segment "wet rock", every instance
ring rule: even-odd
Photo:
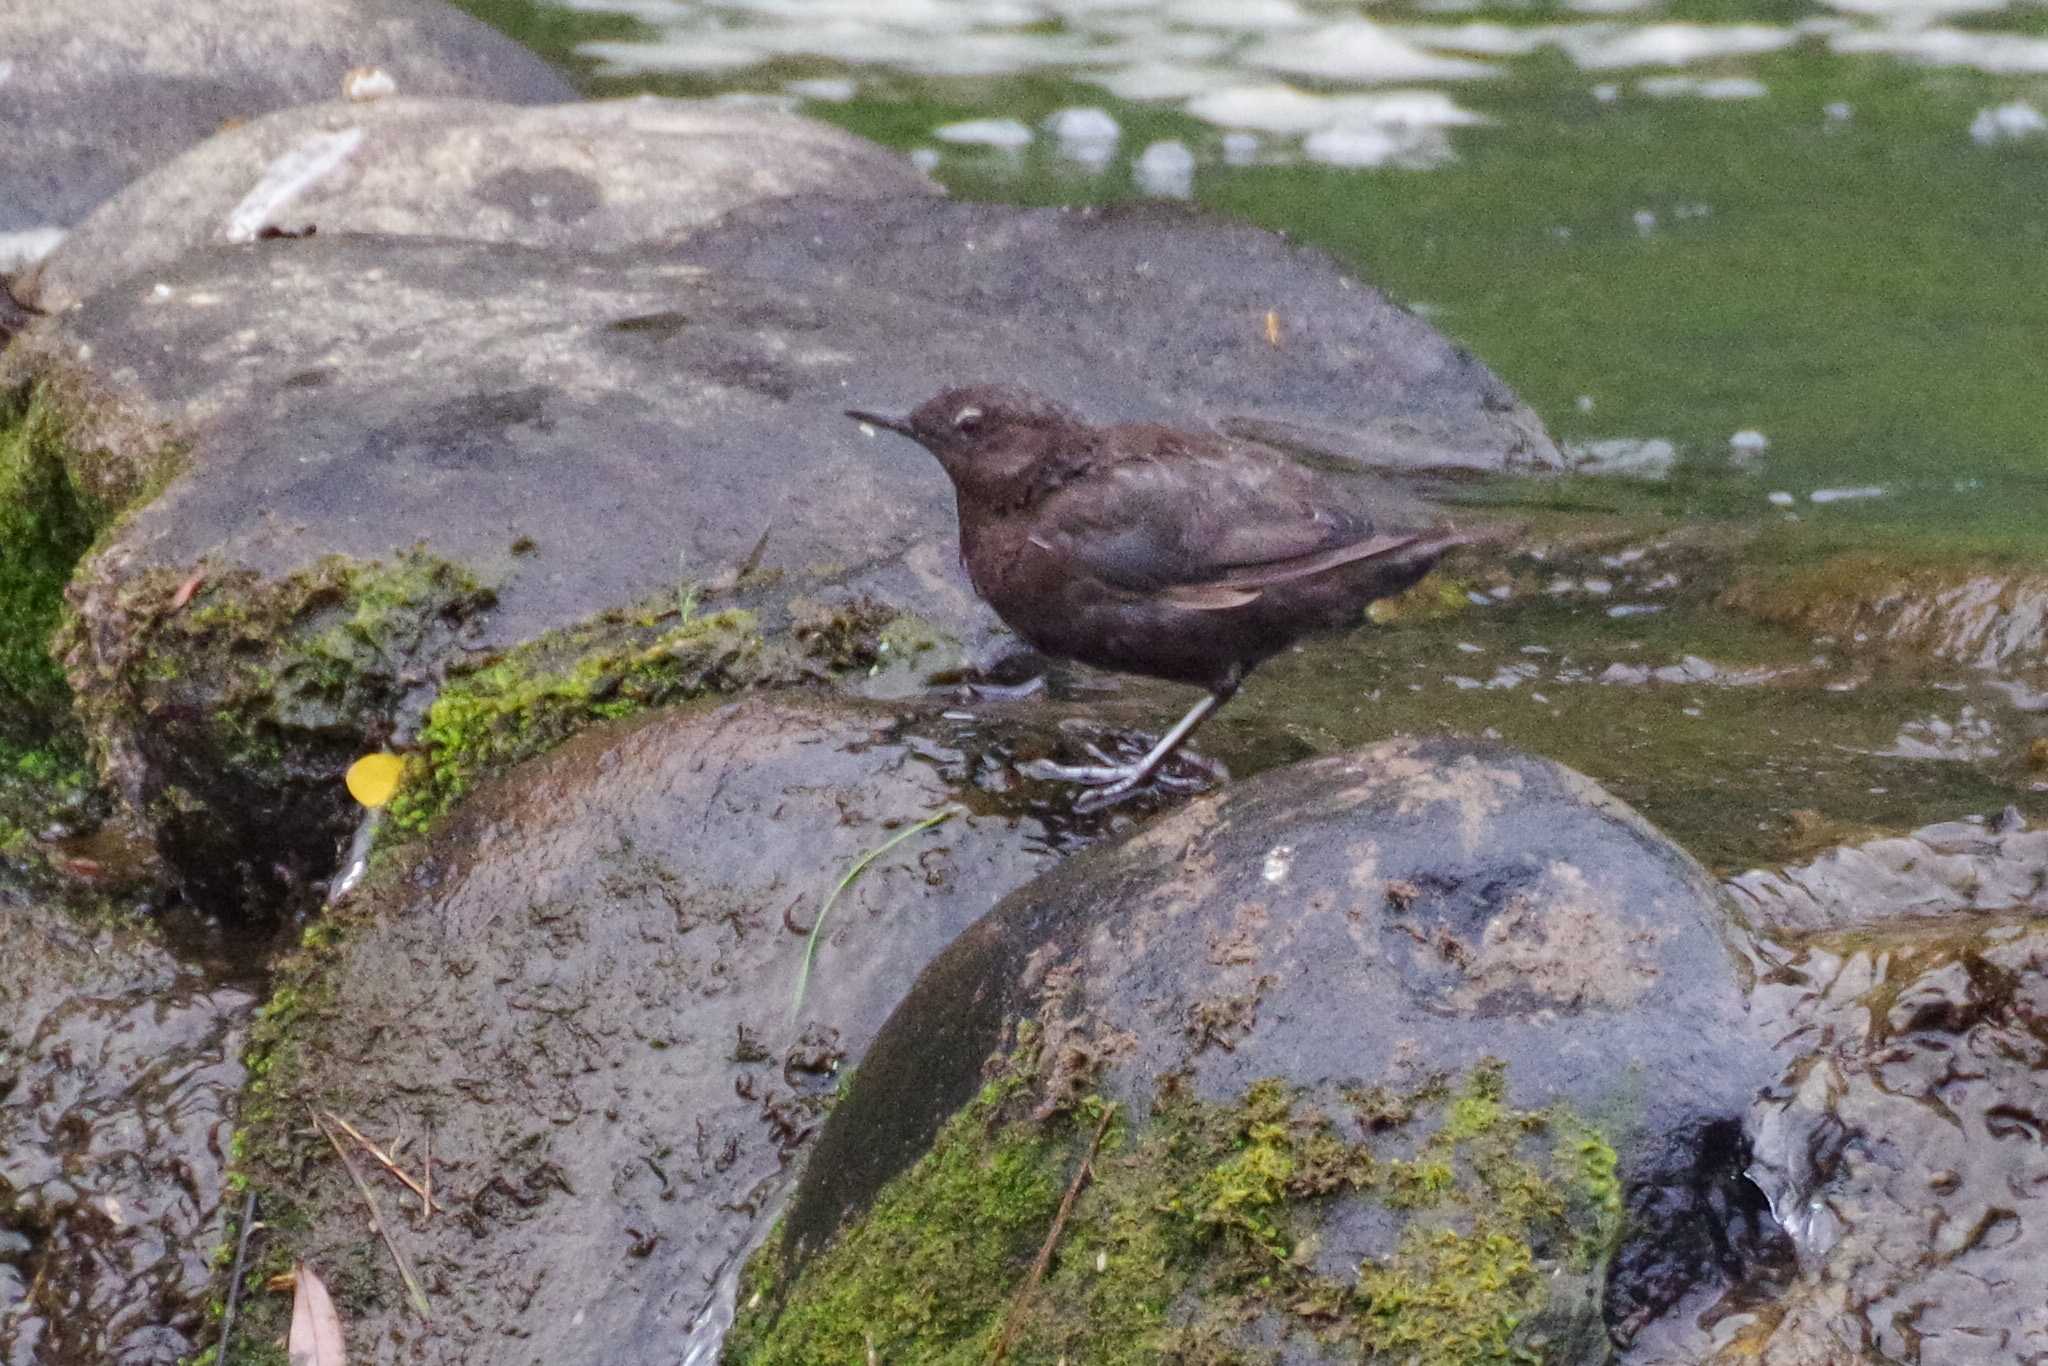
[[[1786,1366],[1857,1359],[1912,1360],[1927,1366],[2017,1366],[2048,1353],[2048,1309],[2037,1290],[2048,1252],[2048,1151],[2041,1139],[2048,1108],[2048,924],[2037,919],[1977,922],[1961,934],[1925,926],[1764,951],[1765,976],[1756,1007],[1781,1042],[1784,1076],[1756,1111],[1757,1178],[1796,1240],[1803,1274],[1770,1314],[1727,1317],[1718,1327],[1714,1360]],[[1660,1360],[1694,1362],[1708,1356],[1698,1340],[1672,1343]]]
[[[345,1305],[352,1352],[430,1362],[498,1360],[513,1341],[520,1360],[621,1365],[710,1359],[730,1312],[737,1259],[771,1224],[790,1174],[839,1083],[921,966],[1005,892],[1048,865],[1063,834],[976,791],[972,746],[927,712],[766,696],[588,733],[481,793],[436,837],[372,878],[342,914],[342,942],[286,984],[302,1013],[266,1063],[267,1085],[248,1139],[273,1227],[283,1227],[264,1255],[358,1269],[368,1280]],[[334,1111],[380,1142],[409,1139],[403,1162],[418,1175],[431,1125],[435,1190],[446,1211],[426,1221],[391,1216],[396,1236],[444,1312],[422,1332],[346,1177],[302,1122],[301,1101]],[[798,1009],[807,931],[840,878],[867,855],[875,858],[830,907]],[[917,828],[958,798],[966,808],[940,825]]]
[[[306,102],[338,98],[352,68],[381,67],[406,95],[476,97],[528,103],[573,100],[574,89],[535,55],[449,5],[408,0],[296,0],[286,7],[259,0],[211,0],[200,7],[177,0],[61,0],[45,4],[9,4],[0,15],[0,123],[11,132],[0,152],[0,273],[10,272],[46,253],[72,224],[139,175],[152,171],[228,123]]]
[[[1613,798],[1569,770],[1493,744],[1406,739],[1241,781],[1062,865],[1014,894],[933,963],[889,1021],[819,1140],[779,1247],[756,1259],[761,1307],[739,1326],[737,1360],[840,1360],[862,1328],[908,1357],[994,1339],[1047,1224],[976,1208],[991,1232],[941,1231],[947,1258],[985,1278],[922,1324],[891,1307],[888,1281],[857,1266],[928,1263],[911,1210],[934,1207],[966,1152],[1049,1215],[1107,1105],[1116,1108],[1090,1190],[1079,1194],[1045,1301],[1028,1314],[1034,1351],[1093,1360],[1121,1351],[1274,1350],[1280,1359],[1493,1360],[1525,1346],[1554,1361],[1605,1360],[1609,1342],[1771,1244],[1770,1230],[1742,1185],[1741,1114],[1769,1073],[1769,1055],[1746,1025],[1742,972],[1723,938],[1723,907],[1698,866]],[[1550,1195],[1539,1210],[1519,1182],[1532,1174]]]
[[[2021,910],[2048,912],[2048,829],[2031,829],[2016,813],[1996,821],[1953,821],[1927,826],[1908,835],[1882,838],[1834,849],[1805,864],[1774,870],[1750,870],[1726,883],[1751,924],[1764,933],[1799,934],[1877,925],[1900,919],[1925,919]]]
[[[483,673],[523,650],[599,714],[700,692],[830,673],[900,690],[999,650],[1005,637],[959,571],[950,490],[915,447],[862,434],[843,408],[906,402],[975,376],[999,375],[1059,395],[1093,418],[1267,413],[1293,430],[1437,432],[1416,449],[1497,467],[1538,462],[1549,441],[1478,362],[1316,257],[1264,233],[1193,217],[962,208],[920,198],[847,213],[843,200],[806,198],[760,220],[731,216],[682,249],[610,253],[352,234],[204,248],[28,329],[0,359],[0,384],[32,384],[70,423],[73,480],[115,506],[174,479],[156,501],[135,509],[74,578],[64,661],[112,783],[159,832],[166,854],[204,905],[236,913],[278,904],[325,876],[348,811],[336,779],[354,753],[435,730],[428,708],[444,675]],[[1234,341],[1225,298],[1194,293],[1198,279],[1284,309],[1301,340],[1275,349],[1257,326]],[[726,649],[668,637],[699,615],[730,611]],[[608,617],[631,627],[630,649],[611,636],[593,688],[586,629]],[[878,223],[903,229],[860,261],[831,258]],[[646,661],[671,675],[651,691],[634,682]],[[793,647],[800,667],[762,653],[774,641]]]
[[[0,1167],[0,1361],[173,1363],[205,1345],[211,1251],[222,1235],[227,1132],[244,1073],[240,1055],[253,996],[180,962],[140,932],[84,930],[60,910],[0,886]]]
[[[16,285],[23,303],[54,312],[107,285],[157,269],[202,244],[252,241],[263,231],[374,232],[609,250],[675,238],[742,203],[814,189],[859,198],[936,194],[938,188],[896,155],[819,121],[704,102],[643,98],[525,108],[484,101],[393,98],[372,103],[327,103],[288,109],[226,130],[137,181],[100,207]]]

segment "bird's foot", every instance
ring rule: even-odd
[[[1228,770],[1220,763],[1186,750],[1178,751],[1168,763],[1152,756],[1121,763],[1096,744],[1083,742],[1082,747],[1098,763],[1079,765],[1060,764],[1047,760],[1033,760],[1019,766],[1019,771],[1029,778],[1079,784],[1091,789],[1077,796],[1072,807],[1077,814],[1087,814],[1111,807],[1148,787],[1175,792],[1196,792],[1228,778]],[[1197,770],[1191,774],[1179,770],[1186,768]]]

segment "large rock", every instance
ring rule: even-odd
[[[245,1142],[275,1236],[322,1273],[366,1267],[342,1305],[354,1354],[428,1362],[664,1363],[703,1359],[729,1319],[738,1257],[766,1232],[830,1094],[922,965],[1004,893],[1048,865],[1062,834],[974,789],[977,742],[950,721],[876,705],[762,698],[591,732],[484,791],[430,843],[413,848],[340,915],[339,943],[286,989],[300,1012],[270,1059]],[[407,1164],[420,1171],[429,1124],[440,1216],[387,1221],[440,1308],[423,1334],[352,1185],[302,1119],[308,1101],[381,1141],[411,1135]],[[870,854],[875,858],[832,905],[798,1006],[808,930],[839,880]],[[923,830],[958,797],[974,808]]]
[[[0,1170],[0,1362],[113,1362],[172,1366],[209,1344],[210,1254],[224,1234],[226,1145],[235,1099],[245,1075],[240,1056],[254,997],[179,959],[143,930],[90,930],[54,906],[0,884]]]
[[[1493,1361],[1525,1348],[1547,1361],[1604,1361],[1608,1345],[1753,1247],[1714,1193],[1740,1179],[1743,1111],[1770,1071],[1767,1051],[1746,1022],[1743,973],[1724,939],[1724,908],[1699,867],[1614,798],[1559,765],[1489,744],[1409,740],[1261,774],[1070,860],[1013,895],[930,966],[882,1031],[812,1154],[780,1248],[762,1252],[735,1359],[774,1362],[843,1360],[867,1339],[894,1359],[934,1358],[995,1339],[1021,1299],[1020,1345],[1074,1359],[1273,1350],[1284,1360]],[[1105,1105],[1117,1113],[1036,1300],[1019,1284]],[[928,1292],[902,1282],[928,1273],[951,1278]]]
[[[135,182],[98,208],[14,287],[23,303],[54,312],[113,282],[151,272],[201,244],[251,241],[262,231],[372,232],[610,250],[677,237],[746,202],[818,189],[860,198],[937,194],[937,187],[900,157],[821,122],[770,112],[651,97],[524,108],[476,100],[389,99],[370,103],[326,103],[287,109],[226,130]]]
[[[1260,232],[1181,213],[1015,211],[918,199],[902,230],[932,244],[921,276],[900,256],[878,258],[872,282],[851,264],[763,278],[697,262],[752,242],[769,272],[844,234],[845,200],[813,197],[701,231],[685,249],[611,253],[360,235],[205,248],[25,331],[0,359],[0,383],[34,383],[72,422],[75,479],[98,493],[142,486],[168,460],[185,472],[120,525],[74,581],[66,663],[112,780],[166,837],[166,851],[209,905],[229,909],[319,874],[347,812],[335,778],[353,752],[411,730],[445,672],[493,664],[504,650],[543,649],[569,675],[560,632],[626,608],[648,623],[699,604],[750,608],[761,634],[791,633],[865,679],[891,615],[909,614],[920,674],[990,649],[1002,636],[959,572],[950,493],[927,456],[907,443],[864,436],[842,413],[847,404],[905,403],[955,383],[992,376],[1039,386],[1098,418],[1236,416],[1328,431],[1371,431],[1439,411],[1468,463],[1519,468],[1550,447],[1484,368],[1321,258]],[[1211,308],[1237,316],[1255,299],[1284,310],[1287,343],[1273,347],[1256,312],[1224,343]],[[742,651],[738,669],[696,670],[689,690],[791,676]],[[1032,278],[1039,302],[1021,309],[990,280]],[[1196,308],[1194,280],[1217,292]]]

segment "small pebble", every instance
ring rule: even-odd
[[[1185,199],[1192,197],[1192,183],[1195,166],[1193,154],[1182,142],[1171,140],[1151,143],[1133,165],[1133,177],[1140,189],[1155,197]]]

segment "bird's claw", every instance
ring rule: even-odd
[[[1081,784],[1089,788],[1076,797],[1072,807],[1076,813],[1085,814],[1107,808],[1135,792],[1146,777],[1141,765],[1108,762],[1098,765],[1066,765],[1044,760],[1034,760],[1019,766],[1019,772],[1034,779]],[[1098,747],[1085,746],[1098,757],[1106,758]]]
[[[1142,761],[1117,763],[1099,746],[1089,743],[1082,746],[1101,763],[1086,765],[1068,765],[1041,759],[1018,765],[1022,775],[1035,779],[1079,784],[1091,789],[1076,796],[1072,809],[1079,815],[1104,810],[1148,787],[1177,792],[1195,792],[1228,778],[1228,771],[1222,764],[1186,750],[1173,757],[1198,770],[1197,775],[1175,772],[1171,763],[1148,770]]]

